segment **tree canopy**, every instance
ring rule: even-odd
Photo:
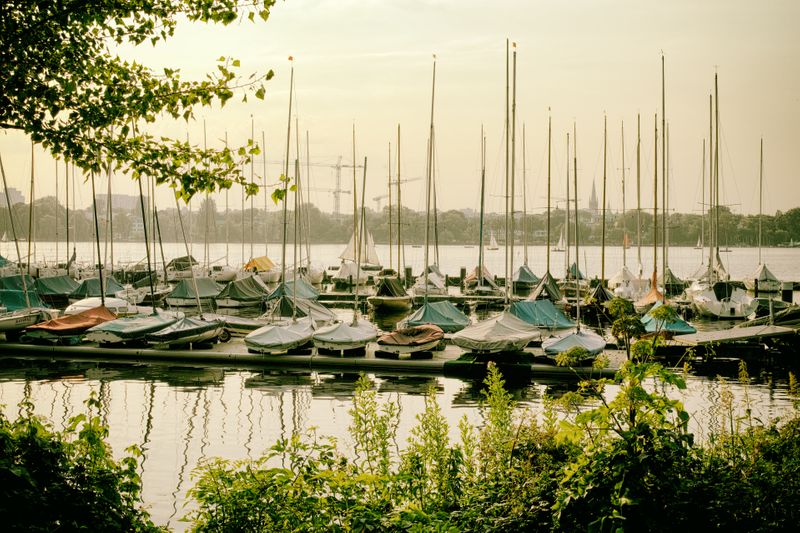
[[[238,74],[239,61],[230,57],[218,57],[216,69],[201,80],[183,80],[179,68],[165,68],[159,73],[139,63],[121,58],[114,50],[119,45],[157,45],[171,38],[179,22],[229,25],[236,20],[267,20],[275,0],[4,0],[0,8],[0,129],[22,131],[57,157],[71,161],[86,172],[98,172],[109,163],[136,178],[149,176],[176,189],[176,195],[186,199],[198,192],[225,189],[239,182],[252,194],[258,188],[243,177],[241,166],[261,151],[251,138],[245,146],[235,149],[201,149],[181,140],[152,135],[139,129],[163,117],[190,119],[198,107],[222,105],[239,93],[245,101],[249,95],[263,99],[266,82],[274,76],[272,71],[245,76]]]

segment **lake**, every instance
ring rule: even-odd
[[[17,417],[19,401],[31,401],[35,412],[61,429],[73,415],[83,412],[84,402],[93,390],[102,404],[102,417],[110,429],[109,441],[118,456],[128,445],[137,444],[143,449],[143,497],[156,523],[180,530],[188,525],[178,521],[186,512],[185,493],[192,484],[192,471],[203,458],[219,456],[232,459],[258,456],[279,438],[316,428],[318,434],[338,437],[342,449],[349,449],[349,413],[357,374],[272,372],[260,373],[233,369],[180,367],[164,365],[119,365],[110,358],[107,364],[8,359],[0,360],[0,403],[6,417]],[[751,368],[751,384],[736,383],[736,366],[734,362],[709,370],[706,375],[689,375],[687,390],[671,394],[683,400],[692,418],[690,427],[700,440],[720,422],[720,397],[730,389],[742,411],[748,401],[755,417],[765,421],[794,411],[793,404],[787,393],[787,370]],[[397,401],[401,410],[400,439],[405,440],[424,406],[425,392],[432,386],[450,426],[451,439],[458,439],[457,421],[463,416],[478,426],[482,423],[480,383],[440,377],[373,376],[383,401]],[[541,414],[543,396],[558,396],[576,385],[570,382],[538,381],[511,385],[511,390],[521,407]],[[764,260],[780,279],[800,280],[800,249],[765,249]],[[440,249],[442,271],[457,276],[459,267],[475,265],[478,249],[449,245]],[[733,276],[740,278],[756,268],[757,249],[735,249],[724,257]],[[670,252],[670,266],[680,276],[689,275],[700,263],[700,251],[678,247]],[[326,265],[336,264],[341,245],[312,245],[312,259]],[[589,276],[599,275],[599,248],[589,247],[581,252],[581,269]],[[137,261],[144,255],[141,245],[127,243],[115,245],[115,260]],[[606,272],[608,276],[623,264],[620,248],[606,250]],[[544,271],[543,247],[529,249],[529,263],[538,275]],[[408,247],[406,261],[418,272],[422,265],[422,249]],[[502,275],[503,252],[487,252],[487,265]],[[91,243],[79,243],[78,257],[91,261]],[[553,254],[552,270],[558,276],[563,270],[563,254]],[[54,244],[38,244],[38,255],[54,257]],[[177,244],[165,245],[168,259],[184,253]],[[224,256],[225,244],[210,245],[212,259]],[[629,249],[628,265],[636,265],[636,249]],[[388,258],[386,247],[377,246],[381,258]],[[653,255],[642,254],[646,270],[651,269],[646,260]],[[202,256],[202,246],[195,246],[194,254]],[[613,396],[616,387],[609,388],[607,395]],[[718,380],[717,372],[728,377]],[[8,258],[8,249],[0,252]]]

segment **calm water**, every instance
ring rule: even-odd
[[[143,366],[10,360],[0,360],[0,403],[5,416],[16,417],[20,400],[31,401],[36,412],[61,429],[70,417],[84,411],[83,403],[93,390],[102,402],[102,415],[110,430],[110,442],[117,455],[132,443],[141,446],[144,452],[142,475],[144,487],[143,496],[156,522],[181,530],[187,525],[178,521],[186,512],[184,495],[192,483],[192,471],[203,458],[219,456],[232,459],[258,456],[279,438],[316,428],[319,434],[337,436],[343,450],[351,447],[347,429],[356,374],[288,373],[258,373],[233,370],[173,367],[158,365]],[[761,373],[753,367],[753,383],[747,387],[713,377],[718,373],[735,376],[735,363],[708,371],[709,376],[690,376],[688,390],[672,395],[683,400],[692,416],[692,429],[701,439],[720,422],[718,410],[723,389],[729,387],[741,409],[749,399],[755,416],[765,421],[794,410],[786,389],[787,372]],[[451,427],[451,439],[458,439],[456,424],[463,415],[476,425],[482,424],[479,383],[436,377],[374,376],[382,400],[398,402],[402,415],[399,433],[404,442],[424,406],[424,393],[433,386]],[[519,384],[511,389],[521,406],[540,414],[544,395],[557,396],[575,385],[550,381]],[[778,278],[800,280],[800,249],[773,249],[764,251],[764,259]],[[460,267],[475,264],[477,249],[452,246],[441,248],[440,262],[445,272],[456,275]],[[700,252],[689,248],[671,250],[670,265],[680,277],[692,273],[700,263]],[[756,267],[757,249],[733,249],[727,265],[734,277],[744,276]],[[312,246],[312,258],[324,265],[333,265],[342,247],[338,245]],[[115,260],[137,261],[144,255],[140,245],[115,245]],[[580,267],[590,276],[599,275],[599,249],[586,248],[586,267]],[[608,249],[606,255],[606,273],[613,273],[622,263],[622,250]],[[529,249],[529,263],[538,274],[545,270],[542,247]],[[421,267],[423,249],[408,247],[406,260],[417,272]],[[487,252],[487,265],[500,275],[503,263],[502,252]],[[563,268],[563,254],[552,254],[552,271],[559,275]],[[225,244],[213,244],[209,255],[214,259],[225,256]],[[55,245],[39,244],[39,256],[54,256]],[[91,261],[90,243],[78,247],[78,257]],[[184,253],[179,245],[166,245],[168,258]],[[628,265],[636,265],[636,249],[628,250]],[[386,247],[378,246],[378,253],[388,263]],[[230,255],[239,254],[242,248],[231,245]],[[192,253],[202,258],[202,246],[196,246]],[[646,262],[651,255],[644,254],[645,271],[653,267]],[[264,253],[262,245],[255,253]]]

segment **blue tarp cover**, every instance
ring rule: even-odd
[[[438,302],[428,302],[411,314],[407,320],[408,326],[415,326],[425,324],[433,324],[440,327],[445,333],[451,333],[459,331],[471,323],[469,318],[452,303],[448,301],[442,301]]]
[[[570,328],[575,326],[575,322],[566,316],[561,311],[556,308],[550,300],[528,300],[511,303],[510,313],[528,323],[539,327],[551,329],[563,329]]]

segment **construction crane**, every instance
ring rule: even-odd
[[[338,219],[341,214],[341,203],[340,198],[342,194],[351,194],[351,191],[342,189],[341,182],[341,174],[343,168],[363,168],[363,165],[355,165],[342,163],[342,156],[339,156],[336,164],[326,163],[311,163],[307,166],[318,167],[332,168],[336,170],[335,188],[312,188],[307,190],[319,192],[329,192],[333,194],[334,200],[334,212]],[[268,161],[267,164],[274,165],[283,165],[283,162],[273,161]]]
[[[381,211],[381,201],[389,196],[388,192],[374,197],[372,199],[376,204],[376,213]],[[414,177],[416,178],[402,179],[400,181],[401,184],[416,181],[422,180],[422,177]],[[391,186],[397,186],[397,181],[395,180],[391,182]]]

